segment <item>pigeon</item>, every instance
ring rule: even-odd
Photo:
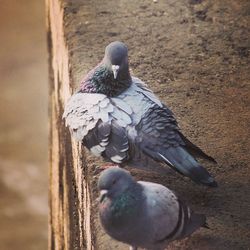
[[[196,146],[183,135],[180,130],[174,115],[168,107],[160,101],[156,95],[149,89],[145,83],[130,74],[128,58],[128,50],[126,45],[118,40],[109,44],[106,48],[103,60],[93,69],[88,73],[81,83],[80,89],[70,97],[66,104],[63,116],[74,137],[79,141],[96,156],[102,156],[105,161],[112,162],[121,166],[128,166],[162,173],[166,173],[166,164],[181,174],[190,178],[197,183],[212,187],[216,187],[217,183],[207,170],[197,162],[197,157],[203,158],[209,161],[216,162],[213,158],[209,156]]]
[[[132,177],[129,172],[118,167],[110,167],[102,172],[99,178],[98,187],[100,191],[99,204],[99,215],[101,223],[106,233],[114,239],[130,245],[130,249],[136,250],[139,247],[152,250],[158,250],[165,249],[170,242],[176,240],[184,238],[190,235],[201,227],[208,228],[205,215],[193,213],[190,208],[186,205],[169,189],[162,185],[156,183],[140,181],[136,182]]]

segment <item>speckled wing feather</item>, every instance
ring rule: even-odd
[[[201,166],[191,154],[191,151],[183,139],[186,138],[181,133],[171,111],[165,106],[160,107],[157,105],[152,105],[145,113],[138,125],[136,125],[136,130],[138,131],[135,144],[143,153],[159,162],[164,162],[177,171],[182,174],[189,177],[197,183],[202,183],[209,186],[215,186],[217,185],[206,169]]]
[[[113,106],[109,105],[109,100],[105,95],[101,94],[97,94],[85,93],[78,92],[72,96],[69,100],[65,107],[65,110],[63,116],[66,120],[66,124],[71,130],[73,135],[78,141],[82,141],[83,139],[88,133],[91,130],[95,127],[100,118],[104,123],[109,121],[108,113],[113,111]]]
[[[110,160],[119,163],[123,161],[127,157],[128,145],[128,139],[125,132],[125,127],[131,123],[131,119],[128,113],[120,110],[119,105],[114,105],[111,99],[101,94],[89,94],[79,92],[73,95],[67,104],[65,110],[63,117],[66,117],[66,123],[70,128],[74,137],[78,140],[83,142],[84,144],[94,155],[99,156],[103,155]]]
[[[191,151],[189,145],[193,145],[192,150],[196,150],[197,153],[204,153],[192,144],[187,144],[184,137],[180,132],[176,121],[171,111],[159,101],[159,100],[147,87],[144,83],[137,78],[133,77],[131,86],[125,91],[116,97],[108,97],[102,94],[86,93],[78,92],[72,96],[66,106],[64,114],[66,121],[76,139],[83,142],[88,149],[97,156],[102,156],[108,160],[119,164],[124,163],[136,167],[142,167],[146,168],[152,163],[152,159],[157,162],[165,163],[182,174],[188,176],[196,182],[212,186],[216,185],[213,179],[205,169],[201,166],[197,162],[190,153]],[[104,127],[106,132],[103,132]]]
[[[180,131],[177,123],[172,112],[163,104],[159,105],[155,100],[143,114],[139,123],[134,127],[137,132],[134,143],[139,150],[144,154],[158,162],[163,162],[167,164],[175,170],[184,175],[189,177],[197,183],[202,183],[209,186],[217,186],[217,184],[205,168],[200,165],[193,156],[194,155],[214,162],[213,158],[207,155],[199,148],[190,142]],[[142,89],[150,93],[142,82],[136,85]]]
[[[128,160],[132,157],[131,152],[132,142],[136,136],[135,125],[139,123],[143,115],[151,105],[157,102],[161,105],[158,99],[153,94],[153,93],[145,88],[144,90],[137,86],[136,82],[143,84],[137,78],[129,89],[117,97],[109,98],[105,95],[101,94],[83,93],[80,91],[71,97],[66,106],[63,116],[66,120],[66,125],[70,127],[73,135],[78,141],[83,141],[84,145],[94,154],[97,156],[102,156],[107,159],[117,163],[121,163]]]
[[[206,226],[206,217],[203,215],[193,213],[188,206],[181,202],[177,196],[173,192],[167,188],[159,184],[148,182],[143,182],[139,182],[142,186],[146,198],[147,196],[145,207],[146,205],[145,211],[147,211],[145,215],[147,219],[146,221],[150,224],[151,231],[150,236],[147,240],[148,242],[148,248],[164,249],[164,248],[169,242],[174,240],[183,238],[191,234],[200,227]]]

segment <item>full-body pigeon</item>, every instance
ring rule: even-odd
[[[190,177],[193,181],[209,186],[217,186],[217,184],[205,168],[200,165],[194,157],[201,157],[214,162],[214,159],[206,154],[199,148],[189,141],[180,131],[177,123],[172,112],[165,106],[141,80],[130,75],[128,61],[128,51],[126,45],[121,42],[112,42],[106,47],[104,59],[92,70],[87,75],[82,82],[79,91],[73,94],[66,105],[63,117],[76,139],[80,141],[95,155],[104,157],[106,160],[123,165],[148,169],[160,171],[165,168],[158,163],[165,163],[183,175]]]
[[[207,227],[205,215],[197,214],[193,213],[172,191],[162,185],[150,182],[144,182],[142,181],[136,182],[128,172],[118,167],[112,167],[102,172],[98,184],[100,192],[99,211],[100,219],[105,231],[113,238],[119,241],[129,244],[134,250],[140,247],[152,250],[158,250],[165,249],[169,242],[188,236],[201,227]]]

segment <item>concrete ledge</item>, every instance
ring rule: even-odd
[[[249,153],[245,149],[250,147],[245,131],[249,131],[249,90],[248,85],[249,32],[246,12],[249,7],[246,0],[239,4],[234,1],[156,1],[146,0],[142,1],[66,0],[46,0],[48,40],[50,71],[50,224],[50,234],[49,249],[98,249],[102,250],[119,249],[127,249],[127,247],[112,240],[104,234],[99,225],[96,204],[97,193],[95,167],[103,162],[89,156],[71,137],[61,118],[65,102],[77,88],[83,76],[102,59],[104,48],[110,41],[121,40],[128,44],[130,56],[130,65],[135,75],[145,81],[175,113],[185,134],[208,153],[214,156],[220,162],[218,166],[205,165],[216,178],[220,185],[219,189],[209,189],[198,186],[176,174],[165,176],[132,171],[136,178],[158,182],[172,188],[190,204],[196,212],[206,213],[211,230],[202,229],[186,240],[171,244],[170,249],[246,249],[250,245],[249,224],[249,199],[245,198],[249,191]]]

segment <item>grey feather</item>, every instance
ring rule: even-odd
[[[124,111],[129,115],[131,115],[133,112],[130,106],[120,98],[116,98],[114,97],[110,99],[113,101],[111,102],[114,102],[116,106],[120,109]]]
[[[107,233],[116,240],[121,241],[135,247],[139,247],[149,249],[165,249],[170,242],[188,236],[201,227],[205,226],[206,222],[205,216],[193,213],[189,207],[182,202],[170,189],[158,184],[150,182],[136,182],[126,170],[115,167],[103,171],[99,179],[98,187],[101,192],[105,191],[105,195],[100,198],[99,212],[102,225]]]
[[[164,172],[168,172],[157,163],[164,163],[183,175],[190,177],[194,182],[210,186],[217,186],[216,182],[206,169],[201,166],[197,161],[195,157],[200,157],[215,162],[213,158],[209,156],[183,136],[180,130],[172,112],[158,99],[145,83],[136,77],[130,76],[128,64],[128,51],[126,45],[120,42],[113,42],[106,47],[104,59],[96,67],[87,74],[82,83],[81,90],[74,94],[72,96],[66,104],[63,116],[73,135],[77,140],[82,141],[85,146],[93,151],[97,155],[103,156],[106,160],[122,164],[126,164],[133,167]],[[101,123],[109,124],[111,133],[105,139],[101,140],[96,137]],[[119,69],[114,78],[112,72],[113,69]],[[126,141],[126,147],[121,144]],[[122,133],[116,133],[118,129]]]

